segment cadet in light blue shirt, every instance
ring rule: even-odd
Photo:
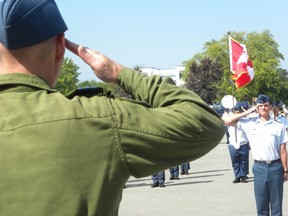
[[[237,127],[245,132],[250,144],[254,161],[253,169],[254,179],[254,190],[258,215],[265,216],[273,215],[274,216],[282,216],[283,186],[283,182],[287,180],[288,175],[287,166],[287,158],[286,143],[288,139],[284,126],[280,123],[276,121],[270,115],[271,106],[270,99],[267,95],[260,94],[256,100],[257,105],[242,113],[230,117],[224,120],[225,124],[237,126]],[[248,115],[257,109],[259,116],[256,118],[241,118]],[[271,215],[270,212],[270,205],[271,207]]]

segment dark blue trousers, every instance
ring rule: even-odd
[[[190,168],[190,164],[188,161],[187,163],[181,164],[180,168],[181,166],[181,173],[188,173],[188,171]]]
[[[258,216],[282,216],[282,212],[283,190],[283,185],[284,181],[283,179],[284,175],[282,163],[280,162],[275,163],[271,164],[259,164],[255,162],[253,166],[254,182],[254,191],[256,202]],[[271,208],[271,215],[270,212],[270,206]]]
[[[177,166],[169,169],[171,177],[174,177],[175,178],[179,176],[179,166]]]
[[[248,165],[249,161],[249,146],[248,144],[244,145],[241,145],[239,149],[235,149],[235,148],[233,145],[229,144],[228,147],[232,164],[233,169],[234,173],[234,176],[238,178],[241,177],[245,177],[248,173],[248,169],[249,169]]]
[[[152,178],[153,183],[157,184],[155,183],[157,183],[161,184],[165,182],[165,172],[164,171],[160,171],[160,172],[151,176]]]

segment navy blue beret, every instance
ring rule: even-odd
[[[260,94],[257,99],[256,102],[257,103],[262,103],[260,104],[265,103],[269,101],[270,101],[270,99],[267,95],[261,94]]]
[[[8,49],[13,50],[32,45],[42,42],[51,38],[57,35],[66,31],[67,27],[54,0],[5,0],[0,3],[1,16],[0,21],[0,42]]]

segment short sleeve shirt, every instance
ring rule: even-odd
[[[276,121],[277,121],[283,124],[286,130],[288,127],[288,123],[287,119],[283,116],[282,115],[278,115],[277,119],[276,117]]]
[[[232,126],[227,126],[227,128],[229,135],[229,144],[233,145],[236,149],[240,149],[238,148],[241,147],[239,146],[248,144],[248,140],[246,135],[243,131],[238,128],[236,128]],[[230,116],[234,115],[230,112],[231,113],[225,113],[222,118],[224,119],[229,116]]]

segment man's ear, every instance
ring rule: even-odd
[[[65,46],[65,37],[64,33],[57,35],[56,38],[56,44],[57,42],[56,51],[56,59],[55,59],[57,63],[62,63],[63,59],[64,59],[65,49],[66,49]]]

